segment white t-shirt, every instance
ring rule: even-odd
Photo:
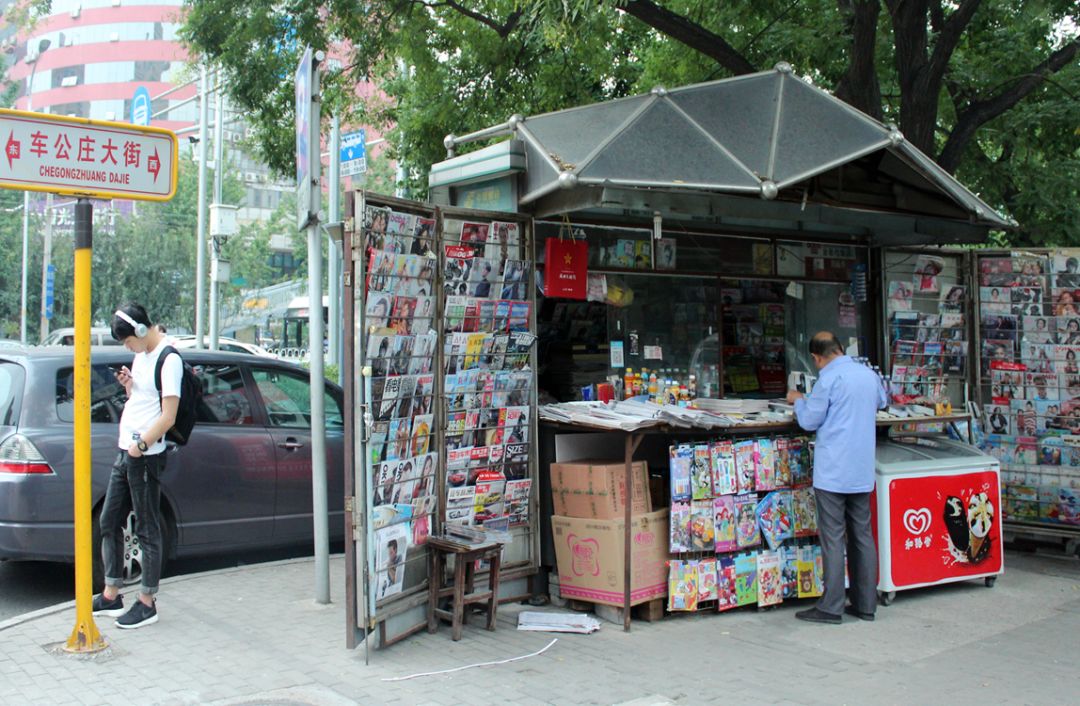
[[[161,415],[161,406],[154,376],[155,370],[160,353],[168,344],[164,337],[157,347],[148,353],[136,353],[131,368],[132,385],[130,396],[125,404],[120,422],[119,447],[125,450],[129,448],[133,440],[133,434],[141,434],[150,428]],[[162,386],[161,397],[180,397],[183,368],[182,361],[179,355],[170,355],[165,359],[162,369],[161,382]],[[166,447],[162,438],[149,445],[145,455],[155,455],[163,452]]]

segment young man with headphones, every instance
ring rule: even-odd
[[[168,355],[162,364],[160,396],[155,379],[155,371],[159,357],[168,344],[166,336],[151,322],[143,306],[131,302],[116,310],[111,326],[113,337],[135,355],[131,368],[123,366],[115,375],[128,394],[120,422],[119,453],[111,473],[100,518],[105,578],[105,590],[93,600],[93,615],[118,616],[116,626],[125,629],[138,628],[158,621],[154,596],[158,591],[163,551],[160,478],[166,465],[164,435],[175,423],[181,391],[183,363],[179,355]],[[120,591],[123,584],[123,529],[129,507],[135,511],[137,534],[142,554],[142,575],[138,600],[125,612]]]

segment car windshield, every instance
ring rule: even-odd
[[[0,361],[0,426],[17,426],[19,410],[19,402],[22,396],[22,389],[24,378],[24,371],[22,367],[12,362]]]

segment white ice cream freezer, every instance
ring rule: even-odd
[[[879,560],[878,590],[885,605],[891,603],[896,591],[956,581],[983,578],[989,587],[1004,570],[1003,559],[999,461],[972,446],[942,437],[910,436],[878,442],[876,458],[876,488],[872,508]]]

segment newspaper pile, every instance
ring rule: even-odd
[[[543,405],[539,409],[540,418],[556,422],[630,431],[661,425],[682,428],[716,429],[748,424],[784,423],[791,421],[791,413],[784,411],[770,411],[768,401],[751,401],[758,404],[750,405],[754,410],[723,413],[702,409],[633,401],[606,402],[572,402]]]
[[[533,611],[524,611],[519,614],[518,630],[526,631],[566,632],[587,634],[598,631],[601,626],[600,622],[590,614],[580,613],[564,613]]]

